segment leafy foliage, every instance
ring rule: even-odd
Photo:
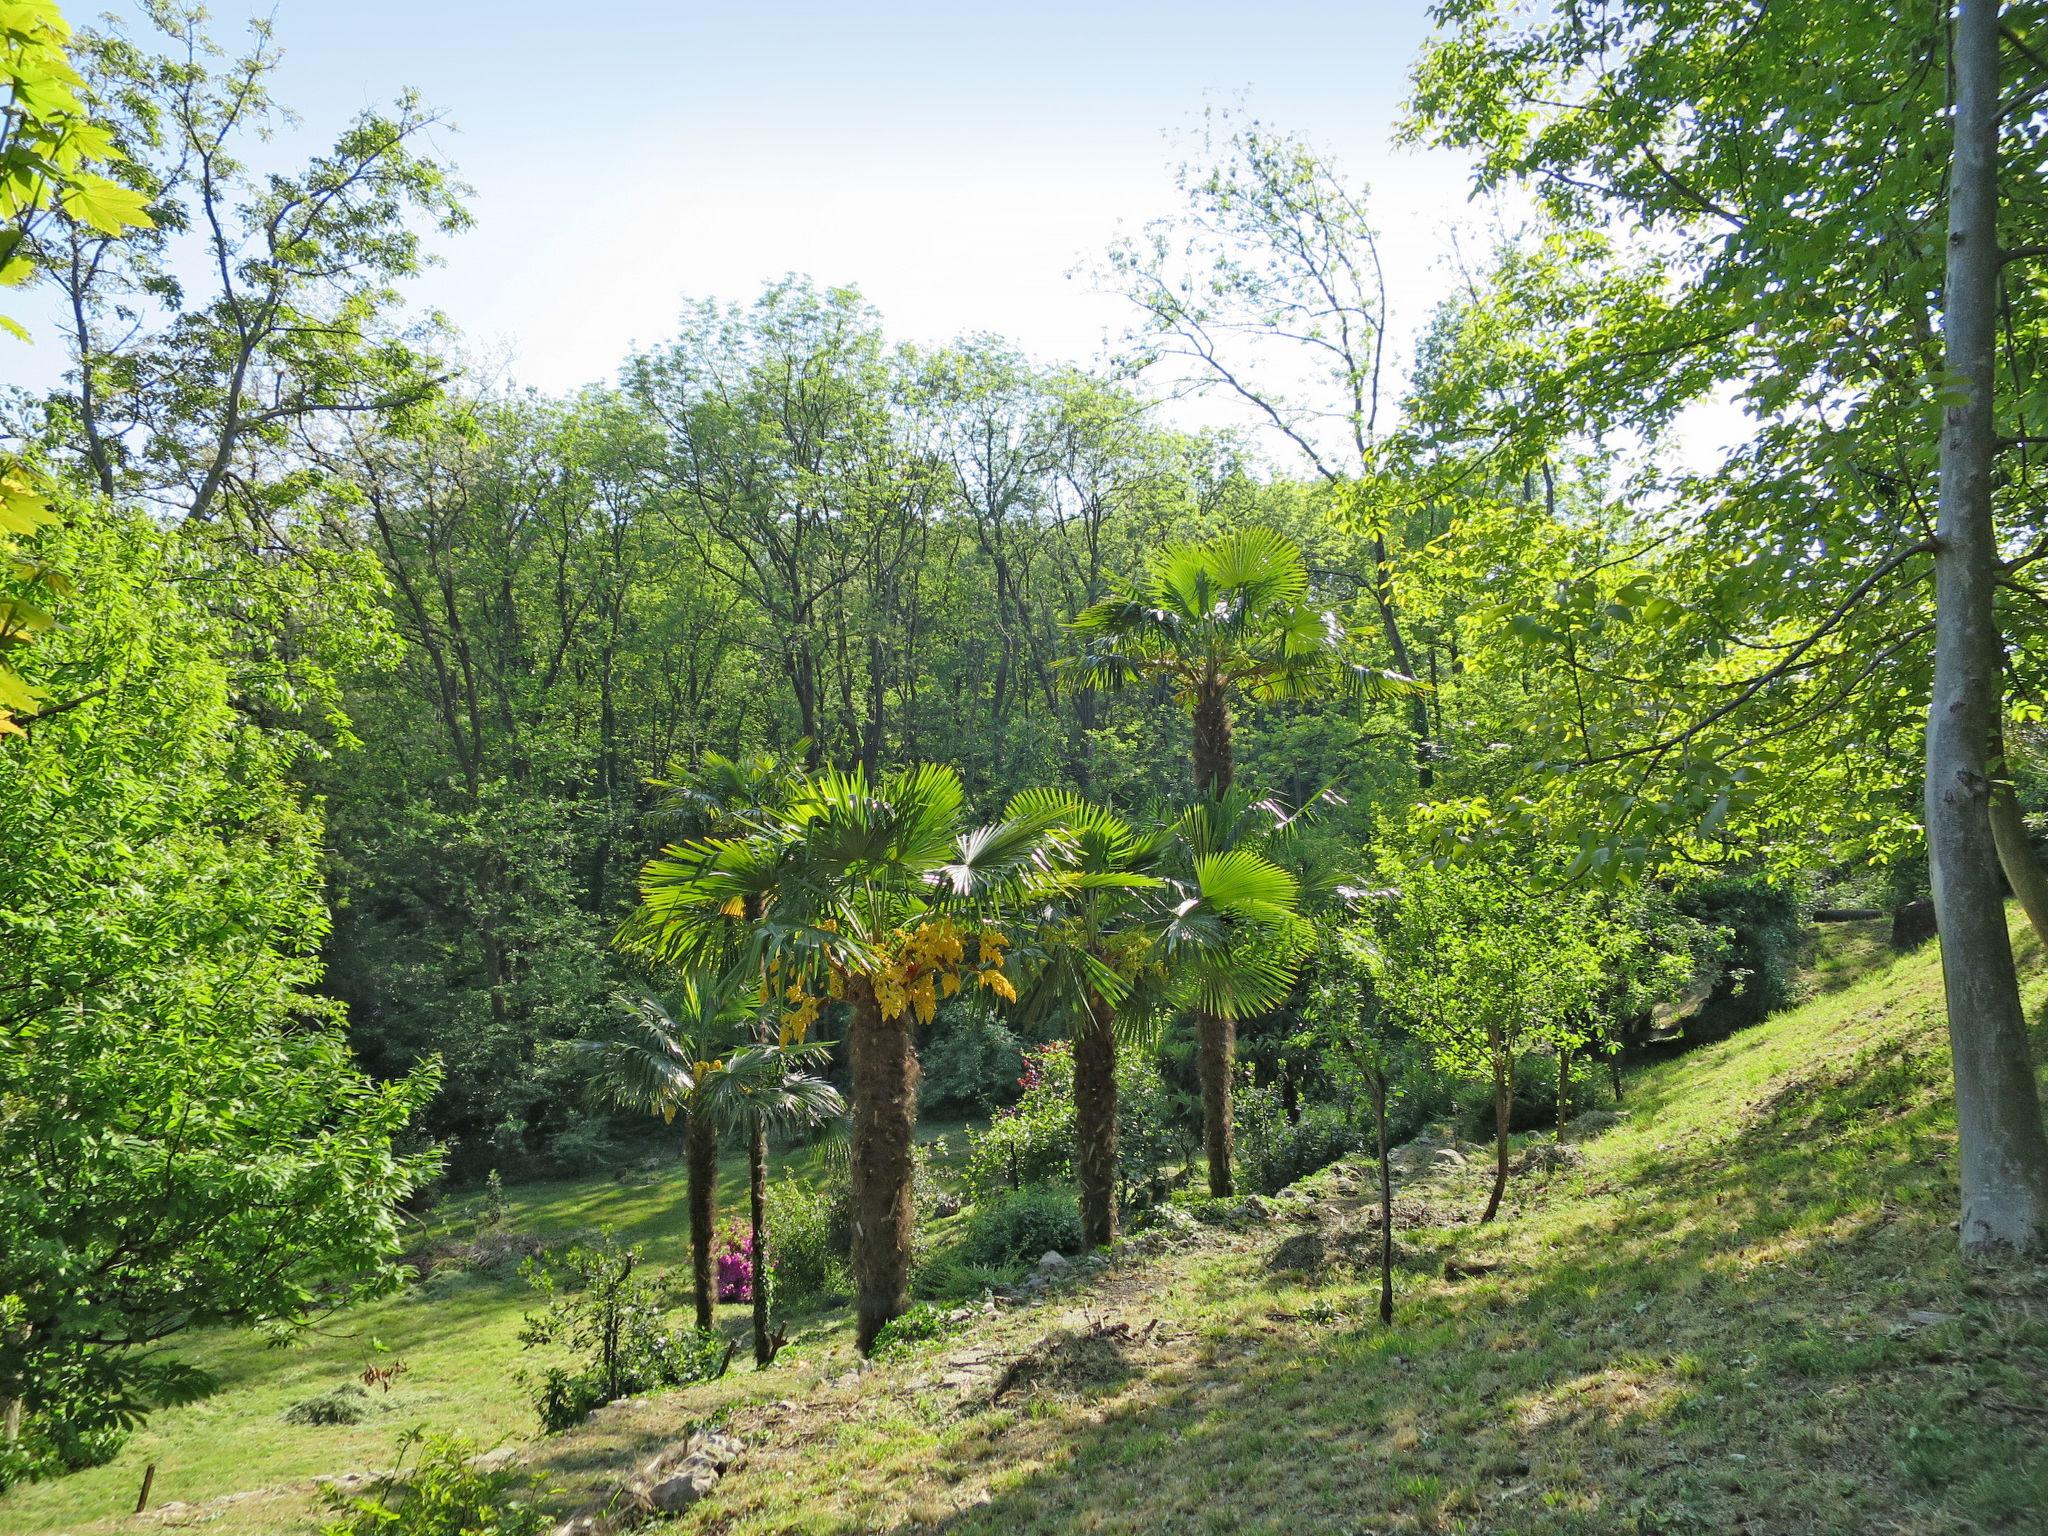
[[[336,1518],[322,1527],[322,1536],[539,1536],[554,1524],[544,1501],[550,1491],[545,1479],[510,1466],[480,1465],[476,1444],[458,1436],[430,1433],[418,1427],[401,1435],[394,1467],[367,1494],[330,1494]]]
[[[549,1260],[527,1260],[521,1270],[548,1301],[542,1312],[526,1315],[520,1337],[524,1349],[562,1348],[582,1357],[577,1364],[548,1364],[533,1383],[534,1404],[544,1431],[557,1432],[579,1425],[594,1407],[637,1393],[720,1375],[730,1355],[730,1347],[718,1334],[665,1327],[661,1287],[639,1271],[640,1251],[620,1245],[608,1235],[593,1244],[578,1244]]]

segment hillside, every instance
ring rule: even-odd
[[[1365,1255],[1370,1179],[1342,1166],[1310,1181],[1305,1198],[1138,1240],[1099,1273],[1078,1265],[1043,1297],[972,1314],[951,1337],[860,1370],[838,1320],[802,1334],[777,1368],[604,1411],[590,1427],[528,1448],[570,1509],[646,1453],[712,1421],[746,1445],[735,1468],[677,1530],[748,1532],[1378,1531],[1673,1532],[2041,1530],[2048,1513],[2048,1269],[1966,1270],[1952,1247],[1953,1155],[1935,952],[1930,946],[1720,1044],[1635,1073],[1618,1120],[1600,1116],[1562,1151],[1535,1137],[1499,1225],[1476,1227],[1484,1179],[1456,1147],[1428,1141],[1401,1154],[1399,1317],[1390,1332],[1371,1319],[1373,1280],[1348,1262]],[[294,1396],[270,1378],[307,1357],[254,1355],[225,1394],[153,1425],[112,1467],[19,1491],[0,1504],[0,1530],[97,1532],[192,1526],[227,1533],[308,1525],[304,1446],[287,1463],[255,1450],[253,1417],[231,1470],[212,1456],[204,1481],[184,1475],[220,1421]],[[394,1392],[389,1418],[325,1443],[330,1471],[415,1418],[461,1424],[483,1437],[523,1428],[511,1412],[472,1412],[448,1385],[409,1380]],[[157,1512],[146,1523],[105,1517],[151,1455],[165,1456],[158,1497],[200,1502],[236,1487],[266,1492]],[[466,1312],[449,1298],[420,1309],[431,1328],[462,1329]],[[2029,1008],[2039,1020],[2048,987],[2029,953]],[[502,1352],[476,1359],[474,1371],[505,1369]]]

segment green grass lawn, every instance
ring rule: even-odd
[[[533,1433],[535,1415],[515,1376],[524,1363],[518,1337],[522,1314],[535,1307],[535,1294],[511,1264],[491,1272],[443,1272],[391,1299],[343,1313],[281,1347],[247,1331],[209,1333],[181,1343],[178,1353],[216,1374],[220,1388],[201,1402],[155,1414],[110,1464],[0,1495],[0,1533],[42,1533],[75,1529],[132,1510],[146,1465],[157,1464],[151,1504],[198,1501],[325,1474],[387,1465],[397,1430],[415,1424],[464,1433],[487,1443]],[[650,1264],[687,1267],[688,1255],[684,1179],[680,1161],[664,1162],[656,1173],[511,1186],[506,1230],[555,1239],[609,1228],[623,1241],[643,1245]],[[372,1416],[353,1426],[294,1426],[281,1417],[293,1404],[356,1378],[365,1366],[403,1360],[408,1369],[387,1394],[372,1392]],[[474,1193],[440,1203],[420,1226],[414,1240],[470,1235],[477,1228],[483,1197]],[[729,1157],[720,1168],[720,1226],[747,1216],[745,1158]],[[964,1121],[921,1125],[919,1138],[943,1143],[933,1160],[942,1169],[964,1154]],[[814,1143],[771,1156],[771,1177],[811,1170],[821,1151]],[[745,1329],[747,1308],[730,1306],[721,1322],[735,1333]]]
[[[1118,1263],[1081,1287],[975,1319],[954,1338],[858,1371],[843,1315],[815,1318],[779,1363],[607,1411],[595,1424],[530,1444],[528,1456],[571,1508],[644,1453],[715,1420],[746,1442],[744,1459],[676,1529],[725,1535],[945,1532],[947,1536],[1272,1532],[1667,1533],[2048,1531],[2048,1268],[1965,1266],[1955,1250],[1955,1153],[1937,957],[1931,947],[1905,959],[1841,967],[1856,978],[1733,1038],[1632,1074],[1621,1121],[1581,1142],[1583,1161],[1514,1177],[1501,1223],[1479,1227],[1486,1158],[1431,1159],[1399,1188],[1399,1315],[1389,1330],[1372,1317],[1375,1277],[1347,1260],[1363,1249],[1371,1182],[1324,1174],[1314,1215],[1208,1229],[1191,1245]],[[114,1533],[145,1461],[159,1459],[164,1499],[257,1488],[283,1491],[191,1512],[188,1523],[228,1536],[311,1527],[304,1474],[383,1464],[394,1429],[414,1420],[460,1425],[485,1443],[531,1424],[513,1387],[518,1291],[472,1278],[347,1319],[350,1336],[275,1355],[245,1341],[214,1341],[207,1357],[234,1382],[209,1402],[163,1416],[110,1467],[12,1494],[0,1507],[5,1530]],[[605,1220],[678,1258],[675,1189],[581,1185],[521,1193],[520,1223],[567,1230]],[[283,1405],[356,1369],[374,1336],[414,1361],[382,1420],[353,1430],[293,1431],[277,1421]],[[2042,1045],[2048,974],[2024,938],[2028,1004]],[[1333,1262],[1305,1270],[1278,1250],[1312,1233]]]

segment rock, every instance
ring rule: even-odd
[[[1055,1250],[1047,1250],[1036,1264],[1039,1271],[1058,1272],[1068,1267],[1068,1260]]]
[[[1274,1203],[1261,1195],[1250,1195],[1243,1200],[1241,1208],[1246,1215],[1261,1220],[1270,1220],[1279,1213]]]
[[[504,1471],[517,1463],[520,1457],[515,1447],[501,1446],[468,1458],[466,1465],[474,1470],[487,1473]]]
[[[707,1460],[692,1456],[672,1473],[647,1490],[646,1500],[655,1510],[668,1514],[682,1513],[713,1492],[719,1480],[719,1471]]]
[[[1574,1140],[1586,1139],[1599,1134],[1621,1123],[1624,1115],[1612,1110],[1597,1109],[1584,1112],[1569,1122],[1563,1134],[1567,1139]]]
[[[1906,1320],[1915,1327],[1935,1327],[1957,1320],[1958,1314],[1930,1310],[1916,1309],[1907,1311]]]
[[[702,1432],[692,1436],[688,1444],[693,1455],[702,1456],[721,1473],[740,1457],[744,1450],[744,1443],[732,1436],[713,1432]]]

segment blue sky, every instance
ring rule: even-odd
[[[630,344],[662,339],[687,297],[745,298],[786,270],[862,287],[901,338],[932,342],[967,331],[1003,332],[1039,357],[1088,358],[1123,317],[1117,303],[1066,274],[1101,253],[1117,230],[1172,209],[1169,170],[1208,106],[1241,102],[1273,124],[1300,132],[1373,187],[1398,309],[1412,325],[1444,286],[1445,228],[1469,215],[1463,164],[1448,156],[1390,149],[1390,133],[1427,20],[1420,3],[1269,3],[765,4],[588,0],[575,4],[496,0],[276,0],[277,37],[286,53],[276,90],[305,120],[279,153],[329,133],[354,112],[410,84],[453,120],[441,143],[475,189],[476,229],[441,245],[446,265],[416,285],[419,299],[447,311],[483,357],[505,360],[516,378],[554,390],[609,376]],[[214,25],[226,40],[248,12],[216,0]],[[36,363],[58,361],[46,339]]]

